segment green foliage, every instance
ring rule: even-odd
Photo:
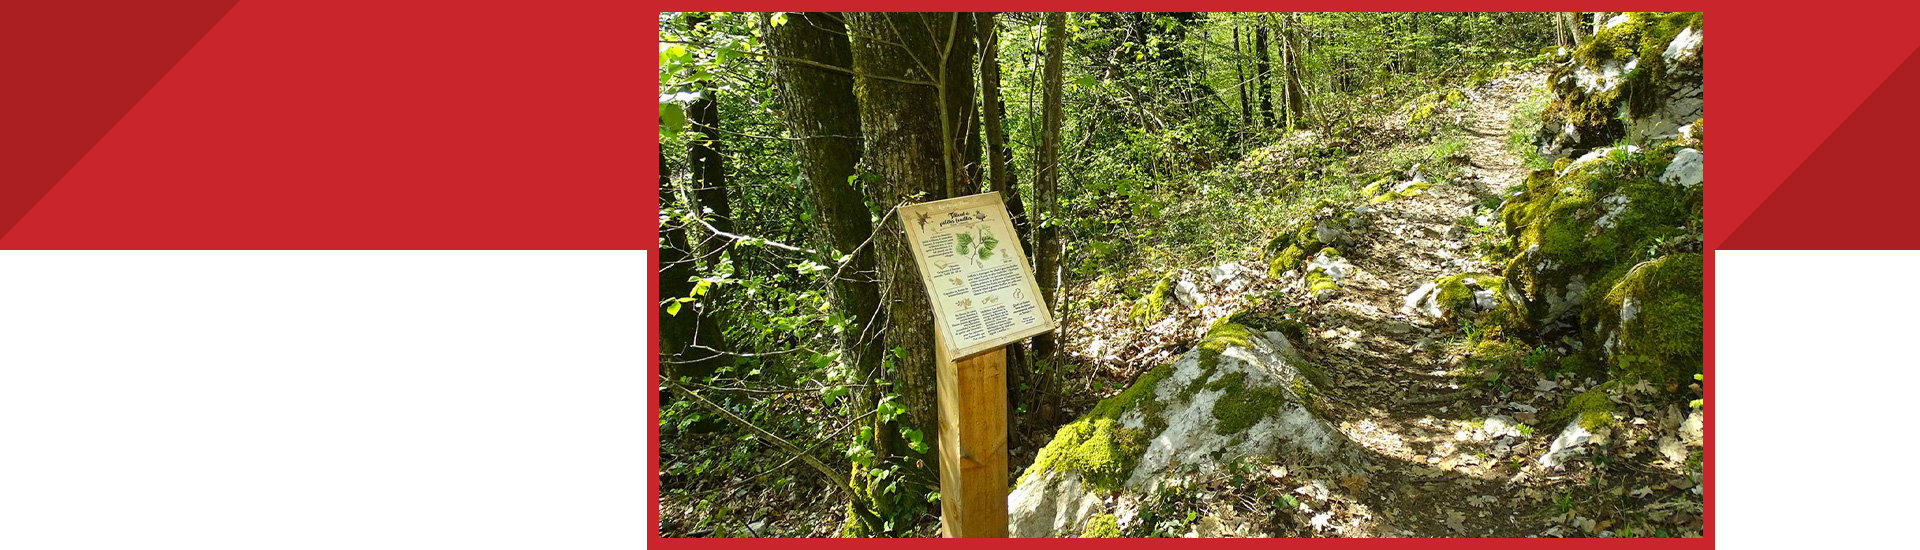
[[[1088,519],[1085,529],[1081,533],[1080,538],[1119,538],[1123,535],[1119,527],[1117,517],[1111,514],[1097,514]]]

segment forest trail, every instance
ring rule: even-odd
[[[1525,536],[1541,534],[1542,521],[1524,519],[1543,510],[1547,493],[1528,486],[1520,467],[1533,458],[1528,451],[1551,434],[1533,434],[1521,443],[1500,436],[1501,420],[1488,427],[1489,418],[1537,411],[1517,392],[1505,399],[1494,390],[1473,387],[1461,373],[1463,355],[1449,344],[1456,328],[1430,325],[1422,316],[1403,308],[1405,296],[1437,277],[1493,269],[1476,259],[1466,239],[1473,228],[1499,222],[1481,203],[1509,187],[1524,183],[1526,166],[1507,146],[1508,118],[1517,102],[1544,83],[1544,72],[1530,71],[1498,79],[1469,92],[1470,105],[1464,123],[1469,163],[1464,176],[1432,187],[1427,194],[1377,205],[1371,227],[1358,233],[1346,256],[1357,268],[1336,298],[1301,308],[1310,328],[1302,352],[1328,373],[1329,417],[1370,454],[1369,479],[1344,484],[1352,518],[1334,518],[1333,525],[1345,525],[1343,536]]]

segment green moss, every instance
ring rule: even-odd
[[[1548,294],[1563,295],[1575,276],[1585,280],[1592,292],[1594,282],[1625,272],[1614,273],[1621,264],[1632,265],[1673,249],[1675,243],[1698,242],[1704,198],[1701,186],[1687,188],[1660,182],[1658,178],[1679,148],[1672,143],[1635,154],[1618,153],[1568,169],[1563,176],[1544,170],[1531,174],[1523,191],[1509,199],[1500,214],[1509,239],[1503,248],[1515,254],[1506,260],[1503,272],[1522,294],[1537,303]],[[1546,315],[1549,308],[1532,308],[1533,314]],[[1536,325],[1548,319],[1534,318]]]
[[[1614,337],[1609,363],[1618,372],[1664,382],[1680,382],[1701,370],[1703,355],[1703,256],[1695,253],[1678,253],[1637,264],[1595,291],[1605,290],[1604,296],[1589,303],[1583,315],[1583,326],[1591,327],[1593,337],[1602,341]],[[1629,299],[1633,301],[1633,316],[1623,320],[1622,311]]]
[[[1385,186],[1392,183],[1391,177],[1383,177],[1374,181],[1368,185],[1362,188],[1360,192],[1362,196],[1372,197],[1377,195],[1386,188]]]
[[[1587,147],[1607,143],[1624,135],[1624,126],[1620,122],[1621,114],[1637,119],[1652,115],[1660,108],[1673,91],[1686,84],[1698,84],[1699,70],[1678,71],[1662,55],[1669,44],[1684,28],[1703,30],[1703,16],[1698,13],[1630,13],[1626,22],[1600,31],[1571,52],[1571,62],[1561,66],[1549,78],[1558,96],[1551,106],[1547,117],[1555,122],[1575,125]],[[1597,71],[1610,64],[1623,69],[1628,62],[1635,62],[1635,68],[1620,75],[1618,85],[1608,90],[1589,92],[1580,88],[1573,77],[1579,67]],[[1700,61],[1686,61],[1689,69]]]
[[[1469,347],[1467,359],[1482,368],[1497,369],[1506,369],[1524,364],[1532,348],[1523,342],[1509,338],[1484,338]]]
[[[1120,490],[1149,443],[1148,437],[1165,429],[1164,404],[1154,398],[1156,388],[1173,373],[1174,364],[1167,364],[1148,371],[1120,394],[1102,401],[1081,418],[1059,429],[1052,440],[1036,456],[1033,464],[1022,475],[1016,486],[1048,471],[1079,473],[1089,486],[1109,490]],[[1199,346],[1201,367],[1205,373],[1210,373],[1218,366],[1218,357],[1230,346],[1249,347],[1256,334],[1245,325],[1224,320],[1211,327]],[[1122,416],[1136,410],[1143,420],[1143,428],[1128,428],[1119,423]]]
[[[1087,523],[1079,538],[1121,538],[1123,534],[1118,525],[1117,517],[1111,514],[1097,514],[1088,519]]]
[[[1232,322],[1230,316],[1211,326],[1199,345],[1201,366],[1209,372],[1215,366],[1217,359],[1229,346],[1250,347],[1252,339],[1256,337],[1255,333],[1243,324]]]
[[[1261,420],[1278,412],[1285,401],[1285,392],[1277,386],[1263,387],[1248,387],[1246,383],[1247,373],[1235,372],[1223,375],[1215,381],[1206,385],[1204,389],[1222,391],[1222,395],[1214,403],[1212,414],[1217,421],[1215,429],[1218,434],[1234,434],[1250,428]]]
[[[1519,334],[1529,327],[1528,304],[1512,300],[1508,291],[1508,280],[1501,276],[1482,273],[1463,273],[1436,279],[1436,301],[1454,320],[1473,319],[1477,326],[1485,330],[1488,337],[1496,338],[1503,334]],[[1491,293],[1495,303],[1494,307],[1483,312],[1477,309],[1474,294],[1475,290],[1483,290]]]
[[[1316,222],[1311,218],[1295,225],[1293,229],[1269,242],[1269,249],[1278,251],[1269,268],[1269,275],[1277,278],[1287,271],[1295,269],[1302,260],[1326,247],[1324,243],[1319,242],[1315,236]],[[1338,208],[1333,202],[1323,199],[1315,209]]]
[[[1615,421],[1612,415],[1615,405],[1604,392],[1605,384],[1575,396],[1564,407],[1549,417],[1554,424],[1564,424],[1577,421],[1584,428],[1591,430],[1611,425]]]
[[[1269,276],[1276,278],[1293,269],[1298,265],[1301,258],[1306,252],[1297,244],[1292,244],[1278,254],[1270,265]]]
[[[1162,365],[1144,374],[1122,393],[1102,401],[1083,417],[1059,429],[1052,440],[1038,453],[1033,464],[1022,475],[1016,486],[1025,482],[1042,472],[1050,471],[1079,473],[1090,486],[1111,490],[1120,489],[1146,448],[1149,433],[1165,429],[1166,424],[1160,410],[1165,406],[1152,399],[1154,388],[1172,373],[1172,365]],[[1123,427],[1118,420],[1126,411],[1139,409],[1145,421],[1145,429]]]
[[[1136,324],[1144,325],[1154,323],[1165,317],[1167,312],[1166,302],[1171,296],[1174,280],[1172,274],[1165,275],[1153,286],[1152,290],[1136,301],[1129,314],[1129,319]]]
[[[1310,295],[1316,297],[1329,293],[1338,292],[1342,287],[1321,269],[1310,269],[1305,276],[1305,283]]]

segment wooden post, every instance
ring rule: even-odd
[[[942,512],[941,520],[944,537],[1005,538],[1008,533],[1007,486],[1008,480],[1006,374],[1006,350],[1001,346],[954,362],[947,357],[945,342],[939,341],[936,346],[939,425],[938,437]]]
[[[949,537],[1006,537],[1008,532],[1007,381],[1005,345],[1054,330],[1055,325],[1018,240],[1000,192],[985,193],[901,207],[898,212],[931,302],[935,323],[936,375],[939,419],[938,438],[942,509],[942,533]]]

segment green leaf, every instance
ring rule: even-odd
[[[685,125],[684,111],[681,106],[675,103],[662,103],[659,107],[660,131],[663,136],[683,132]]]
[[[682,303],[678,301],[675,301],[668,303],[666,310],[670,316],[676,316],[681,307]]]
[[[772,27],[778,27],[788,23],[788,17],[786,12],[774,12],[770,18],[770,23]]]

